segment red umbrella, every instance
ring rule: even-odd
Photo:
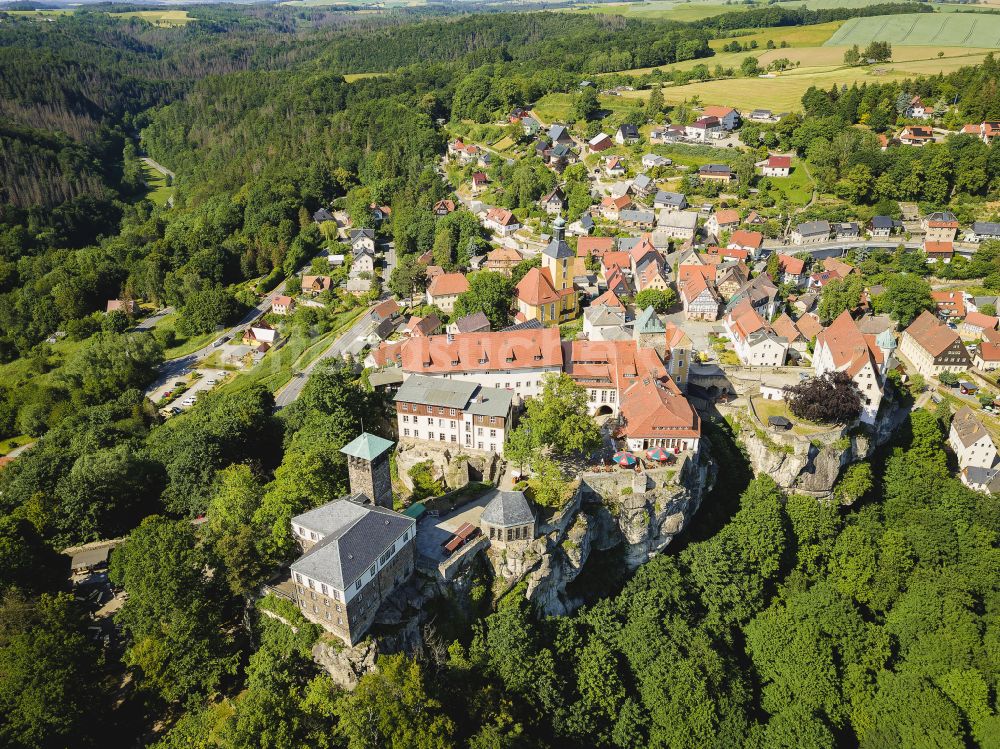
[[[619,451],[614,454],[613,459],[619,466],[628,467],[634,466],[638,462],[636,457],[631,452],[625,451]]]
[[[670,457],[668,452],[663,447],[655,447],[646,451],[646,456],[651,460],[662,462],[667,461]]]

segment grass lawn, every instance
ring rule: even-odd
[[[793,415],[790,411],[785,401],[768,400],[754,397],[753,402],[754,409],[766,429],[769,416],[782,416],[789,419],[793,424],[791,431],[795,435],[808,436],[827,432],[834,428],[832,425],[818,424],[803,420]]]
[[[128,17],[140,18],[158,27],[178,27],[183,26],[195,20],[193,17],[189,16],[186,10],[165,10],[133,11],[114,13],[110,14],[115,17],[130,18]]]
[[[25,435],[13,437],[0,441],[0,455],[6,455],[13,450],[17,448],[34,442],[36,438]]]
[[[893,62],[870,67],[800,67],[771,78],[754,78],[709,80],[678,86],[668,86],[661,89],[666,103],[677,103],[697,97],[704,103],[726,104],[742,109],[765,108],[775,111],[801,111],[801,96],[812,86],[828,89],[834,85],[848,85],[865,82],[883,82],[911,78],[917,75],[949,72],[981,62],[986,53],[969,49],[966,54],[949,57]],[[621,92],[620,99],[648,99],[650,90]],[[795,50],[778,50],[778,52],[792,52]]]
[[[195,352],[211,342],[219,333],[213,332],[187,337],[176,331],[176,324],[179,316],[176,312],[165,316],[156,323],[156,328],[173,328],[176,335],[174,345],[164,351],[165,359],[179,358]]]
[[[912,45],[924,46],[935,45],[962,47],[995,48],[1000,45],[1000,16],[959,13],[943,14],[907,14],[848,19],[826,43],[830,45],[865,45],[874,40],[889,41],[893,46]]]
[[[773,186],[784,194],[786,199],[791,203],[802,206],[808,204],[812,196],[813,189],[815,184],[806,169],[803,161],[801,159],[793,161],[793,169],[788,177],[774,177],[768,178]]]
[[[492,145],[492,148],[498,151],[505,151],[515,145],[515,141],[509,136],[506,136]]]
[[[145,162],[143,164],[144,179],[149,189],[145,197],[149,199],[158,206],[165,205],[174,192],[174,188],[168,185],[166,176]]]
[[[348,84],[359,80],[387,75],[387,73],[377,72],[370,72],[366,73],[360,73],[344,74],[344,79]]]

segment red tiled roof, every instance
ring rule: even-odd
[[[516,298],[531,306],[536,307],[558,301],[559,297],[551,282],[547,269],[541,269],[536,267],[530,269],[517,285],[514,292]]]
[[[824,258],[823,263],[824,269],[834,274],[840,278],[845,278],[853,272],[855,268],[849,264],[835,258]]]
[[[791,158],[787,156],[777,156],[771,155],[767,160],[767,166],[770,168],[790,168],[791,162]]]
[[[741,216],[738,210],[731,209],[724,209],[716,212],[715,216],[717,223],[721,226],[732,224],[739,224],[741,220]]]
[[[700,418],[670,377],[657,380],[650,378],[641,379],[632,384],[623,394],[621,400],[621,411],[625,424],[623,431],[628,438],[672,438],[683,437],[700,438]]]
[[[963,324],[981,328],[985,330],[996,330],[998,323],[998,318],[994,316],[989,316],[977,311],[967,313]]]
[[[404,341],[402,353],[402,366],[405,371],[420,374],[440,374],[466,372],[476,372],[562,366],[562,353],[558,327],[500,332],[481,332],[413,338]]]
[[[625,389],[638,378],[661,378],[667,376],[667,371],[654,348],[639,348],[637,341],[600,341],[575,340],[563,342],[563,370],[575,381],[586,387],[613,387],[621,391]]]
[[[456,295],[464,293],[469,290],[469,282],[465,275],[461,273],[446,273],[437,276],[432,280],[428,288],[428,292],[431,297],[442,296]]]
[[[778,254],[779,267],[786,273],[792,275],[801,275],[804,269],[805,262],[803,259],[783,254]]]
[[[932,241],[923,243],[926,254],[931,255],[953,255],[953,243],[949,241]]]
[[[800,317],[796,322],[796,326],[803,336],[810,340],[817,336],[823,328],[822,324],[817,316],[811,313],[809,313]]]
[[[437,316],[432,314],[425,317],[411,316],[406,326],[406,330],[413,336],[426,336],[432,334],[434,330],[440,327],[441,321]]]
[[[380,367],[392,363],[397,365],[401,363],[401,354],[403,341],[391,343],[387,341],[382,341],[379,346],[371,350],[371,355],[375,362],[375,367]]]
[[[375,306],[372,311],[373,313],[385,318],[394,314],[400,310],[398,303],[393,299],[388,299]]]
[[[760,248],[763,242],[764,238],[761,232],[743,230],[735,230],[730,237],[729,245],[737,245],[742,248],[743,247],[750,248],[755,250]]]
[[[507,226],[514,223],[517,223],[517,220],[511,212],[503,208],[493,207],[487,213],[487,219],[491,221],[495,222],[501,226]]]
[[[717,274],[718,265],[700,265],[686,264],[678,267],[678,282],[685,285],[689,282],[697,278],[715,281]]]
[[[713,116],[720,119],[735,111],[734,108],[726,106],[710,105],[703,108],[703,117]]]
[[[602,305],[619,309],[624,310],[625,306],[614,291],[610,287],[607,291],[595,299],[591,304],[591,306],[600,306]]]
[[[606,253],[614,249],[615,243],[614,237],[601,237],[583,236],[578,238],[577,251],[578,257],[586,257],[593,255],[600,258]]]
[[[830,352],[834,366],[852,377],[869,362],[877,373],[882,358],[881,350],[874,346],[874,336],[871,342],[860,330],[848,311],[844,311],[824,330],[817,335],[816,349],[824,345]]]
[[[486,264],[509,263],[517,263],[524,259],[522,254],[515,249],[501,246],[490,251],[486,256]]]
[[[772,327],[777,334],[786,338],[791,342],[797,339],[805,337],[792,320],[786,313],[783,313],[772,323]]]
[[[289,296],[284,295],[280,295],[273,298],[272,302],[272,306],[276,305],[281,306],[291,306],[293,303],[293,299]]]
[[[938,356],[950,346],[959,338],[958,333],[940,321],[936,316],[925,310],[904,332],[910,335],[918,345],[933,356]]]
[[[939,310],[948,312],[950,315],[964,318],[966,314],[965,302],[962,292],[950,291],[931,291],[932,298]]]

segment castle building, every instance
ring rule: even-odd
[[[389,455],[393,443],[365,432],[340,451],[347,456],[351,494],[293,517],[290,530],[304,553],[291,566],[297,604],[304,616],[351,645],[356,644],[370,628],[383,601],[414,573],[416,520],[391,510],[393,502],[389,466]]]

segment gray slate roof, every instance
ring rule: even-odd
[[[456,320],[454,324],[459,332],[464,333],[469,332],[490,331],[490,321],[482,311],[477,312],[467,315]]]
[[[685,194],[663,191],[662,190],[657,192],[654,198],[654,204],[659,204],[675,206],[683,208],[687,203]]]
[[[406,402],[460,409],[464,409],[479,386],[473,382],[445,379],[414,374],[407,378],[395,395],[394,400],[398,402]]]
[[[524,330],[542,329],[544,326],[538,319],[532,319],[524,322],[515,324],[505,328],[500,332],[510,332]]]
[[[825,220],[806,222],[797,225],[796,230],[800,235],[804,236],[829,235],[831,227],[829,222]]]
[[[564,240],[554,240],[547,245],[543,251],[544,255],[557,259],[576,257],[576,254]]]
[[[483,511],[481,521],[497,526],[503,527],[527,524],[533,522],[534,516],[529,503],[523,492],[517,491],[503,491],[495,489],[488,495],[490,499]]]
[[[977,221],[972,224],[972,230],[976,235],[996,236],[1000,236],[1000,223],[994,222],[989,222]]]
[[[513,399],[513,392],[503,389],[482,387],[476,395],[476,401],[468,405],[464,412],[474,415],[505,417],[509,415]]]
[[[988,433],[982,423],[968,406],[963,406],[954,416],[952,422],[952,426],[963,445],[967,447],[973,444],[984,437],[988,437]]]
[[[619,216],[620,221],[627,222],[647,223],[652,224],[655,220],[655,215],[652,211],[636,210],[627,210],[620,211]]]
[[[359,505],[350,498],[337,500],[311,512],[325,510],[331,518],[339,516],[345,518],[342,524],[330,532],[304,555],[291,565],[291,570],[343,590],[356,580],[405,532],[416,524],[413,519],[376,506]],[[311,513],[306,514],[292,520],[308,528],[301,520]]]
[[[880,215],[875,215],[871,221],[872,227],[876,229],[887,229],[892,230],[903,227],[902,221],[895,220],[888,216]]]

